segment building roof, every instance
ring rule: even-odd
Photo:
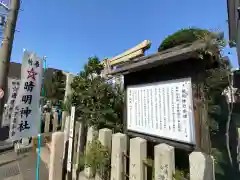
[[[134,59],[128,63],[124,64],[123,66],[118,69],[112,70],[109,73],[109,75],[113,75],[126,74],[133,72],[140,71],[140,70],[152,68],[160,65],[172,63],[190,58],[199,56],[199,52],[198,54],[197,51],[205,48],[206,47],[206,43],[197,41],[197,42],[182,45],[163,51],[153,54]]]
[[[22,78],[21,77],[21,64],[20,63],[10,62],[9,70],[8,75],[8,77],[18,79]]]
[[[21,64],[19,63],[14,62],[10,62],[9,70],[8,75],[9,78],[20,79],[21,79]],[[58,69],[51,68],[47,68],[46,72],[45,77],[49,78],[49,77],[51,78],[53,74],[54,71]]]

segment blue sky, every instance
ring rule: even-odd
[[[22,7],[23,11],[20,11],[19,18],[17,25],[17,31],[15,37],[11,61],[21,62],[23,48],[34,51],[41,56],[47,55],[47,62],[48,66],[69,71],[75,73],[79,72],[87,61],[88,57],[96,55],[101,59],[114,56],[128,49],[145,40],[150,40],[152,43],[151,49],[146,53],[148,54],[156,52],[159,45],[166,36],[182,28],[191,26],[224,31],[227,39],[228,32],[226,0],[162,0],[80,0],[23,0]],[[229,56],[234,66],[237,67],[237,59],[235,49],[226,48],[226,52],[232,52]]]

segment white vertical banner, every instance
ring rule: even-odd
[[[68,151],[67,166],[67,170],[70,172],[71,172],[72,166],[72,161],[73,147],[74,135],[75,119],[75,108],[74,105],[71,109],[71,117],[70,121],[69,134],[69,140],[68,138],[69,142]]]
[[[31,52],[25,51],[23,57],[21,77],[20,88],[19,88],[11,120],[10,133],[9,137],[13,140],[19,140],[23,138],[32,137],[30,136],[35,136],[39,133],[40,127],[40,97],[42,81],[42,75],[43,71],[42,60],[36,54]]]
[[[15,102],[20,83],[20,80],[16,79],[13,79],[9,78],[8,81],[8,97],[6,105],[4,109],[3,119],[2,124],[2,126],[9,126],[11,122],[11,117],[12,111],[14,107]]]

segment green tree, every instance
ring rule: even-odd
[[[96,57],[92,57],[88,59],[88,63],[84,67],[84,68],[78,75],[74,77],[73,82],[71,85],[73,93],[72,94],[72,104],[76,106],[76,113],[79,118],[84,122],[85,122],[87,126],[93,126],[98,129],[105,127],[112,129],[115,131],[122,131],[122,123],[123,117],[122,113],[123,109],[123,94],[121,90],[118,86],[113,86],[107,83],[105,78],[101,77],[101,72],[103,68],[103,65],[101,65],[99,59]]]
[[[45,83],[46,95],[46,100],[50,100],[53,105],[61,104],[64,98],[65,91],[65,87],[66,83],[65,84],[66,78],[66,76],[59,70],[55,70],[53,73],[52,79],[46,79]]]
[[[165,38],[161,43],[158,49],[158,51],[161,51],[172,48],[176,46],[185,44],[189,43],[193,43],[195,41],[204,37],[211,37],[211,39],[222,39],[222,33],[220,37],[219,34],[211,32],[209,30],[198,28],[185,28],[183,29],[182,29]]]
[[[205,124],[210,126],[211,134],[211,142],[212,150],[211,154],[214,156],[216,164],[215,169],[216,179],[225,179],[234,172],[230,162],[231,158],[229,154],[230,149],[229,146],[229,129],[228,127],[230,123],[232,109],[231,104],[227,103],[225,98],[222,94],[226,87],[230,86],[230,69],[231,67],[229,62],[224,60],[222,52],[226,45],[224,38],[223,33],[218,33],[209,31],[205,29],[195,28],[185,28],[187,29],[182,29],[171,35],[166,38],[160,45],[158,51],[162,51],[176,46],[194,42],[197,41],[202,41],[206,43],[207,47],[200,52],[199,58],[205,58],[208,60],[213,60],[217,62],[215,68],[206,71],[203,75],[205,79],[203,83],[202,89],[205,93],[205,98],[207,102],[208,112],[208,124]],[[235,147],[231,147],[234,149]]]

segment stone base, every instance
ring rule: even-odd
[[[14,146],[14,150],[17,154],[21,154],[26,153],[32,151],[32,144],[30,144],[26,146],[20,143],[15,143]]]
[[[78,175],[77,179],[78,177],[78,179],[75,180],[95,180],[95,178],[94,177],[90,178],[87,178],[84,173],[84,171],[81,171]]]

